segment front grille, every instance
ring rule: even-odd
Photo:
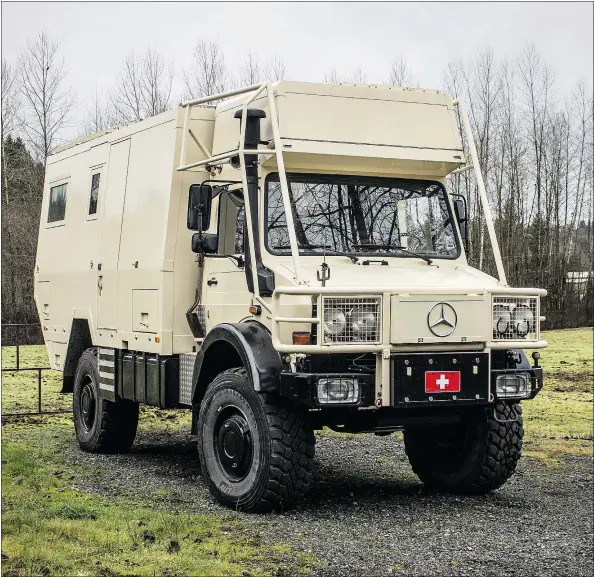
[[[322,335],[324,344],[339,343],[380,343],[381,327],[381,297],[323,297]]]
[[[492,327],[494,340],[524,340],[533,341],[538,340],[539,332],[539,309],[537,296],[523,297],[502,297],[493,297],[493,314]]]

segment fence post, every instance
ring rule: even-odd
[[[41,414],[42,412],[41,388],[41,368],[38,368],[38,413]]]
[[[19,413],[9,413],[3,412],[2,419],[6,417],[14,416],[18,417],[25,416],[49,414],[59,414],[72,412],[69,410],[60,410],[43,412],[42,405],[42,371],[52,369],[48,366],[44,367],[20,367],[20,344],[10,345],[16,347],[16,366],[9,368],[0,367],[1,374],[8,373],[14,373],[18,371],[23,371],[30,372],[37,371],[37,411],[33,410],[29,412]],[[32,323],[26,324],[7,323],[1,325],[3,332],[6,326],[16,330],[19,335],[18,330],[23,328],[27,330],[27,342],[29,342],[28,334],[28,327],[41,325]]]

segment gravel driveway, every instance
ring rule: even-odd
[[[356,575],[592,575],[593,516],[592,501],[592,458],[568,457],[561,468],[550,469],[536,459],[522,458],[518,471],[504,487],[486,497],[459,497],[427,493],[409,468],[401,441],[393,437],[317,435],[316,480],[309,497],[295,509],[284,514],[252,515],[232,512],[213,503],[201,477],[193,438],[173,427],[166,431],[139,431],[132,454],[121,456],[88,455],[79,451],[72,436],[66,452],[66,459],[74,464],[85,464],[87,473],[76,481],[85,490],[99,493],[128,495],[170,510],[214,514],[226,519],[237,519],[246,530],[269,543],[286,543],[299,550],[310,551],[319,562],[314,574],[327,576]]]

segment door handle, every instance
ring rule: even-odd
[[[102,275],[99,275],[98,278],[98,285],[97,283],[98,289],[98,293],[100,297],[102,290]]]
[[[207,285],[210,286],[217,285],[218,283],[217,279],[213,278],[207,281]]]

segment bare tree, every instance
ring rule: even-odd
[[[333,68],[324,74],[324,83],[334,84],[338,84],[344,81],[343,79],[336,70],[337,69]]]
[[[338,72],[333,68],[325,74],[324,78],[324,82],[334,84],[346,83],[363,84],[367,82],[367,76],[364,71],[361,70],[361,68],[357,68],[351,75],[343,75]]]
[[[418,83],[415,79],[414,75],[409,67],[405,58],[403,55],[398,55],[392,61],[388,83],[389,85],[401,87],[419,87]]]
[[[127,56],[118,75],[116,87],[110,96],[111,105],[118,123],[136,122],[163,112],[169,108],[173,79],[173,71],[171,67],[166,65],[162,56],[153,49],[149,48],[143,56],[139,57],[132,53]]]
[[[216,42],[200,39],[196,44],[193,51],[192,60],[189,69],[183,71],[183,78],[185,86],[184,96],[188,99],[212,95],[225,91],[229,83],[224,56],[221,48]]]
[[[269,82],[275,82],[284,78],[286,70],[283,60],[276,54],[267,60],[263,67],[249,50],[248,55],[246,60],[243,65],[239,68],[235,84],[239,86],[247,86],[266,81]],[[229,80],[227,88],[229,87]]]
[[[257,60],[249,50],[247,58],[244,64],[240,67],[238,79],[241,86],[249,86],[262,81],[263,73]]]
[[[551,104],[551,93],[553,85],[553,77],[549,68],[542,60],[532,43],[526,47],[518,59],[518,67],[520,79],[520,90],[523,95],[527,122],[529,123],[529,134],[534,172],[534,187],[535,193],[533,205],[536,221],[534,225],[535,247],[536,253],[540,255],[543,241],[543,228],[542,199],[544,191],[545,157],[545,130]],[[537,280],[541,285],[544,281],[544,271],[540,268]]]
[[[43,30],[34,39],[27,42],[26,50],[19,60],[19,70],[18,83],[23,104],[22,128],[35,156],[45,164],[46,158],[59,142],[60,134],[65,127],[74,104],[74,94],[64,86],[66,68],[63,60],[60,56],[58,43],[51,40]]]
[[[121,69],[117,76],[115,89],[110,96],[111,103],[118,121],[122,123],[138,121],[142,119],[142,107],[143,105],[141,91],[141,63],[135,55],[132,53],[126,57]]]
[[[84,115],[81,132],[81,136],[87,136],[107,129],[116,123],[108,103],[105,103],[97,88],[95,90],[90,104],[87,108]]]
[[[363,84],[367,83],[367,75],[361,68],[357,68],[353,73],[351,76],[351,82],[358,84]]]
[[[145,117],[153,116],[169,109],[174,74],[172,66],[166,64],[163,58],[155,49],[149,48],[144,57],[141,64],[141,95]]]
[[[470,106],[470,119],[474,134],[477,139],[477,152],[485,181],[488,182],[491,175],[492,164],[494,160],[493,147],[495,115],[498,106],[501,86],[492,48],[486,48],[478,54],[472,63],[470,75],[466,77],[467,90]],[[481,210],[478,224],[479,244],[479,254],[478,258],[479,268],[483,268],[485,236],[484,215]],[[478,186],[475,193],[478,198]],[[492,186],[491,190],[496,187]]]
[[[16,80],[16,70],[4,59],[2,59],[1,80],[1,127],[2,137],[6,138],[9,133],[14,130],[15,126],[16,114],[18,106],[18,94]]]
[[[3,185],[5,200],[9,201],[8,171],[6,153],[4,144],[5,140],[15,127],[16,113],[18,105],[18,94],[15,80],[16,76],[14,68],[3,58],[1,73],[1,123],[2,155]]]
[[[286,74],[286,68],[283,60],[279,56],[275,54],[269,59],[264,67],[264,77],[268,82],[273,82],[284,79]]]

